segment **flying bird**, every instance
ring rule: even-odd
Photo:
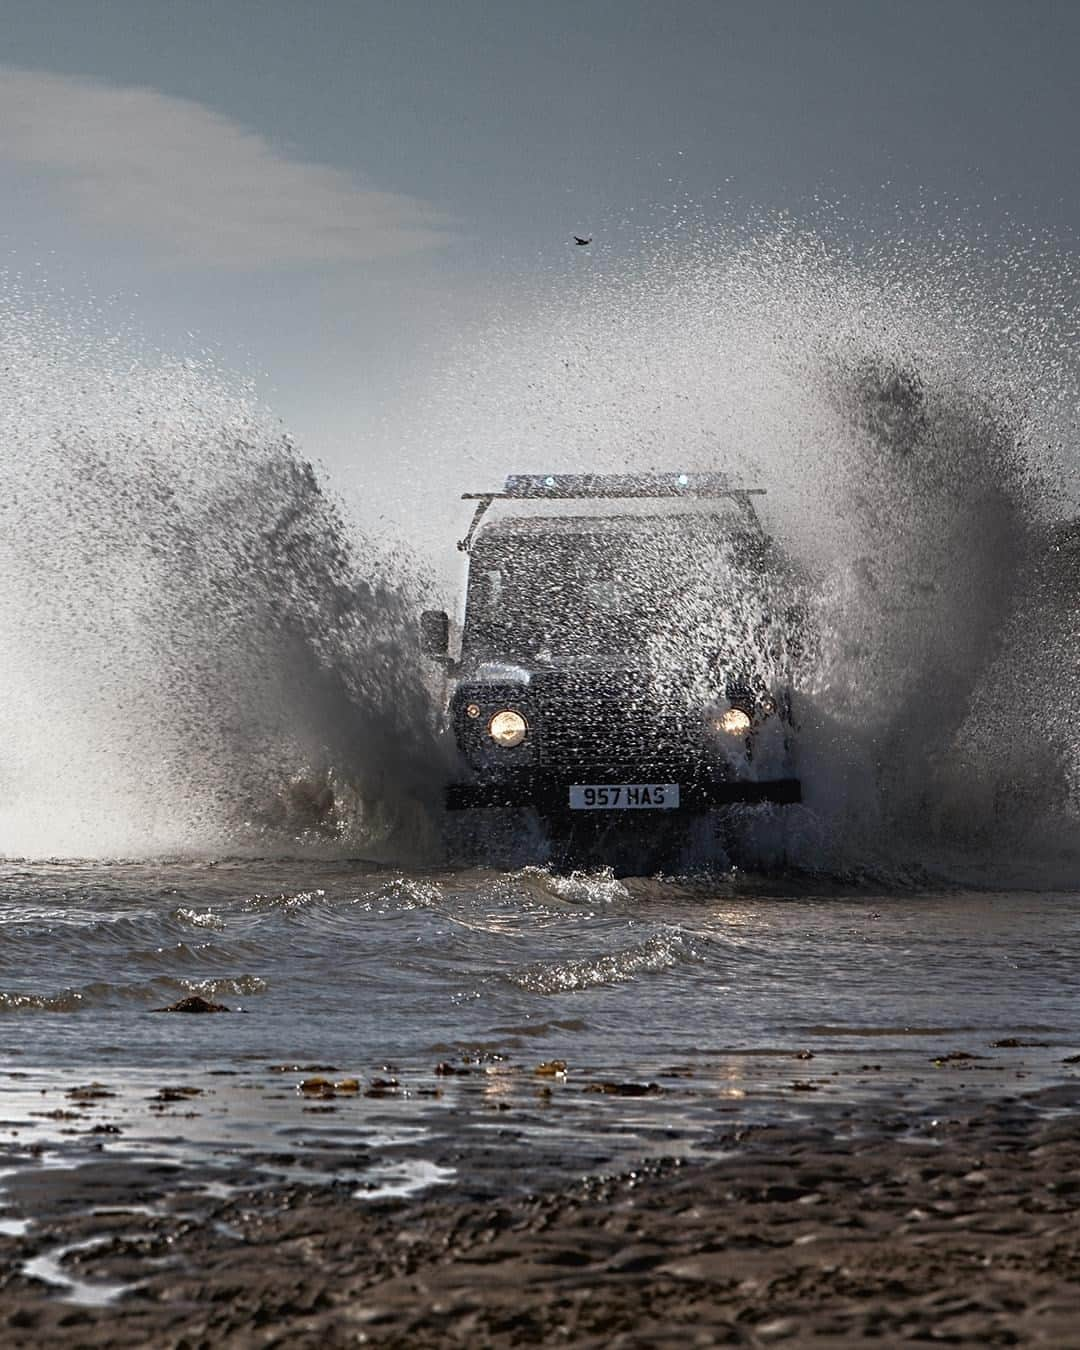
[[[592,241],[592,236],[585,238],[575,235],[573,237],[575,245],[580,246],[584,246],[590,244]]]

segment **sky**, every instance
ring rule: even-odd
[[[345,484],[362,480],[391,452],[380,429],[437,371],[462,331],[482,322],[503,288],[526,295],[530,284],[621,248],[629,224],[658,219],[674,199],[801,212],[817,197],[873,205],[945,195],[977,202],[991,231],[1017,217],[1070,237],[1080,226],[1080,80],[1080,6],[1049,0],[596,0],[307,0],[0,0],[0,251],[12,272],[108,300],[165,352],[209,348],[226,368],[248,375],[303,448]],[[587,258],[570,242],[573,231],[596,237]]]

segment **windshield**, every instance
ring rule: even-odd
[[[587,663],[673,664],[686,657],[688,625],[699,630],[732,604],[732,555],[740,552],[743,569],[755,545],[760,556],[761,541],[675,527],[666,521],[664,530],[618,532],[523,532],[479,540],[471,560],[463,649],[470,658],[538,664]]]

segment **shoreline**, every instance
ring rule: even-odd
[[[264,1186],[215,1196],[166,1157],[133,1161],[107,1154],[73,1168],[20,1166],[4,1178],[11,1218],[0,1229],[0,1337],[6,1346],[325,1346],[807,1344],[823,1347],[938,1341],[951,1344],[1080,1346],[1080,1089],[1071,1084],[1016,1098],[946,1105],[938,1118],[899,1108],[840,1116],[823,1110],[798,1123],[731,1125],[722,1156],[708,1160],[656,1159],[613,1176],[592,1175],[496,1197],[469,1192],[467,1156],[455,1185],[399,1199],[359,1202],[354,1184]],[[20,1215],[34,1223],[15,1233]]]

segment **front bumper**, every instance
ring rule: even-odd
[[[557,782],[535,779],[525,779],[513,782],[455,783],[446,787],[445,803],[448,810],[463,810],[497,807],[535,807],[542,810],[567,810],[570,781]],[[682,813],[737,803],[767,802],[777,804],[794,804],[802,801],[801,782],[796,777],[760,781],[680,782],[680,804],[675,813]],[[616,807],[602,813],[625,814],[625,809]],[[659,815],[673,814],[666,811],[657,811]]]

